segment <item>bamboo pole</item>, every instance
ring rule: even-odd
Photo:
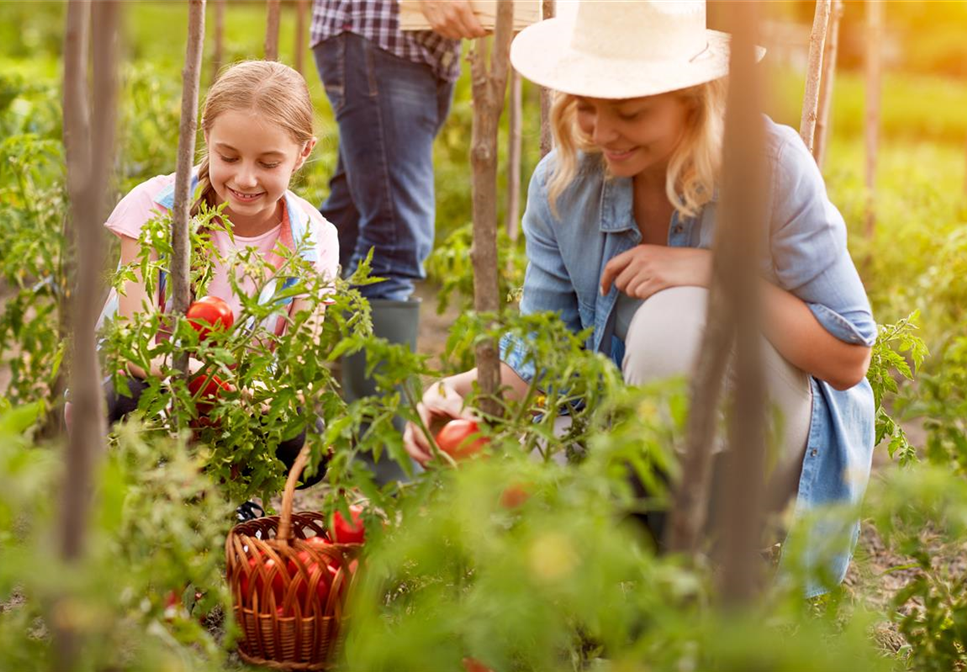
[[[868,240],[874,236],[876,218],[875,214],[876,170],[878,147],[880,115],[881,79],[881,55],[880,46],[883,35],[883,3],[879,0],[866,0],[867,15],[866,86],[865,140],[866,150],[865,182],[866,192],[865,219],[865,233]]]
[[[308,5],[308,0],[296,0],[296,24],[294,64],[297,71],[302,75],[304,70],[304,60],[306,48],[306,42],[305,38],[307,29],[306,24],[306,20]]]
[[[506,227],[507,234],[512,242],[517,242],[519,235],[519,218],[521,182],[522,140],[522,124],[523,112],[522,89],[522,78],[516,70],[510,67],[510,93],[508,127],[508,173]]]
[[[720,401],[731,350],[736,346],[736,407],[730,427],[730,459],[749,471],[738,478],[732,469],[726,484],[728,504],[725,519],[728,525],[723,568],[723,590],[727,600],[742,599],[753,584],[753,563],[742,564],[738,558],[748,558],[756,546],[753,540],[758,537],[757,512],[762,509],[763,397],[758,346],[761,341],[756,277],[748,259],[754,257],[765,219],[764,179],[761,160],[764,131],[761,121],[760,91],[754,55],[756,16],[754,3],[737,3],[731,12],[733,40],[730,68],[731,75],[725,133],[722,201],[713,251],[712,279],[700,357],[690,383],[691,410],[688,419],[686,448],[682,463],[682,477],[674,489],[666,541],[671,551],[697,554],[708,513],[713,449]],[[750,516],[743,521],[738,518],[746,512]]]
[[[190,264],[189,215],[191,199],[191,181],[194,159],[197,124],[201,60],[204,38],[205,0],[189,0],[188,37],[183,75],[183,88],[173,208],[172,213],[172,251],[171,260],[172,312],[176,315],[183,315],[187,310],[190,299],[189,274]],[[188,363],[187,356],[182,356],[175,364],[178,370],[186,375]]]
[[[224,30],[225,10],[226,0],[213,0],[215,10],[214,43],[212,63],[212,67],[211,82],[215,82],[218,78],[224,63]]]
[[[552,104],[552,94],[551,90],[544,87],[540,87],[541,120],[540,135],[540,153],[541,159],[548,154],[552,148],[553,138],[550,126],[550,112]],[[555,17],[555,0],[543,0],[542,5],[542,19],[545,20]]]
[[[764,479],[765,463],[765,392],[761,356],[762,337],[760,283],[755,267],[747,260],[760,258],[759,244],[766,229],[767,185],[771,183],[766,172],[764,161],[765,130],[761,115],[761,88],[755,61],[758,19],[756,3],[738,3],[731,13],[732,50],[730,60],[730,78],[724,144],[724,160],[720,232],[727,241],[725,264],[729,271],[726,285],[735,322],[735,370],[729,428],[728,458],[721,507],[723,511],[720,549],[722,561],[720,582],[723,599],[728,604],[745,603],[752,597],[758,585],[761,564],[758,559],[765,499]]]
[[[471,254],[474,271],[474,296],[475,310],[480,313],[497,313],[500,307],[496,241],[497,223],[496,199],[497,195],[497,142],[499,118],[503,107],[508,75],[509,49],[513,25],[513,0],[502,0],[498,5],[496,26],[488,71],[486,38],[478,39],[470,56],[472,80],[473,112],[471,159],[473,174],[473,243]],[[482,395],[480,406],[482,413],[495,416],[500,412],[499,398],[500,376],[498,347],[494,339],[486,339],[476,347],[476,359],[479,383]]]
[[[264,56],[265,60],[278,60],[279,48],[278,50],[280,26],[280,0],[267,0],[267,9],[266,32],[264,44]]]
[[[104,450],[106,427],[100,371],[96,350],[95,327],[99,311],[104,252],[102,223],[106,217],[106,192],[114,151],[117,87],[117,38],[120,21],[120,2],[104,0],[95,3],[73,0],[69,3],[65,39],[65,138],[68,148],[68,190],[71,197],[70,210],[77,255],[77,288],[72,298],[73,348],[71,379],[74,420],[66,448],[60,517],[59,551],[61,559],[69,565],[78,565],[84,557],[90,507],[97,461]],[[74,624],[64,619],[52,618],[54,645],[52,665],[57,672],[70,672],[81,667],[82,636]],[[93,114],[89,114],[86,92],[86,49],[89,25],[93,31]],[[63,610],[64,606],[54,606],[55,612]]]
[[[844,9],[843,0],[833,0],[830,16],[823,62],[823,71],[818,108],[818,114],[814,152],[814,157],[821,170],[824,165],[828,139],[838,51],[839,28]]]
[[[824,50],[831,6],[831,0],[817,0],[811,34],[800,130],[800,134],[809,151],[813,152],[815,130],[818,108],[818,102]]]

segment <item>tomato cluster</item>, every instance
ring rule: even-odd
[[[257,594],[260,604],[267,600],[270,591],[274,599],[277,615],[283,615],[287,578],[290,585],[295,584],[295,598],[304,611],[310,611],[314,602],[324,608],[330,598],[336,578],[342,567],[345,575],[337,590],[337,599],[343,599],[348,581],[357,571],[358,561],[353,560],[344,566],[337,557],[322,550],[333,544],[362,544],[365,538],[365,528],[360,516],[362,509],[357,506],[350,506],[353,523],[347,522],[337,511],[334,515],[329,535],[318,535],[294,542],[296,550],[294,557],[289,557],[282,568],[273,557],[267,557],[256,550],[255,555],[248,557],[248,570],[243,572],[240,582],[243,603],[251,607]],[[254,577],[254,586],[250,581],[250,577]],[[263,569],[258,571],[260,563]]]

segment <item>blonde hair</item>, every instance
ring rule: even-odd
[[[672,93],[690,103],[684,133],[670,159],[666,175],[666,193],[671,203],[681,216],[694,217],[712,197],[720,174],[725,102],[727,87],[726,79],[719,79]],[[556,145],[556,163],[551,169],[548,187],[549,204],[555,217],[557,200],[580,171],[578,151],[595,156],[595,167],[600,170],[605,169],[600,157],[600,150],[578,127],[576,109],[578,96],[558,93],[551,109],[550,122]]]
[[[276,124],[286,131],[296,143],[301,145],[310,141],[313,136],[313,106],[305,79],[295,70],[279,62],[254,60],[241,62],[232,66],[223,72],[209,90],[203,108],[201,126],[206,134],[210,132],[217,117],[226,111],[254,112],[267,122]],[[192,206],[191,213],[196,215],[203,201],[214,208],[215,195],[209,172],[209,156],[207,148],[203,151],[198,173],[199,197]]]

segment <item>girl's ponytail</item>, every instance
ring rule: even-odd
[[[209,208],[213,208],[216,202],[215,195],[215,191],[210,178],[210,171],[209,173],[210,162],[209,157],[206,151],[198,170],[198,182],[197,189],[199,192],[199,196],[194,202],[191,207],[189,215],[193,217],[199,213],[203,202],[207,204]]]

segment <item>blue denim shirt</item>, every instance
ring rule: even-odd
[[[557,201],[558,218],[551,214],[545,181],[556,157],[554,151],[542,160],[532,176],[522,228],[526,237],[528,263],[520,308],[524,314],[554,310],[573,331],[594,326],[586,347],[609,355],[620,368],[625,345],[613,335],[614,309],[618,291],[614,285],[608,295],[600,296],[599,280],[609,259],[639,244],[641,236],[633,217],[632,179],[607,177],[595,158],[582,157],[580,172]],[[823,180],[814,160],[794,130],[766,119],[766,153],[772,176],[768,223],[760,272],[770,282],[802,299],[825,329],[844,342],[871,346],[878,332],[862,284],[847,249],[845,221],[828,198]],[[797,514],[832,503],[857,503],[863,495],[869,475],[874,444],[874,405],[872,391],[866,380],[843,392],[812,376],[812,415],[798,492]],[[668,246],[711,248],[718,208],[713,198],[694,219],[673,214],[669,229]],[[526,360],[527,344],[508,335],[501,340],[501,359],[528,382],[535,374],[535,364]],[[850,544],[826,569],[829,578],[840,582],[845,575],[858,531],[858,523],[849,532]],[[807,548],[820,547],[830,529],[817,525],[801,529]],[[806,586],[807,597],[820,594],[830,587],[814,580]]]

